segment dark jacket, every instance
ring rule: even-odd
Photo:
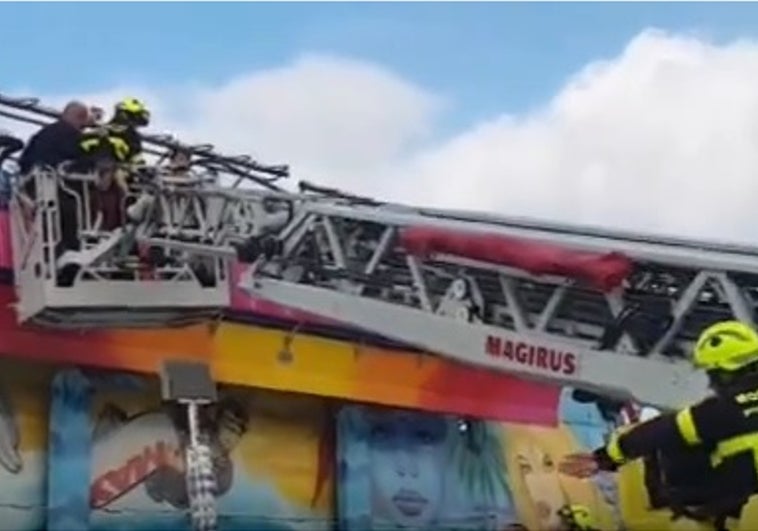
[[[121,125],[111,122],[84,132],[80,141],[80,149],[86,156],[84,163],[90,170],[98,160],[106,160],[129,165],[141,163],[142,147],[141,137],[133,127]]]
[[[719,504],[726,514],[736,516],[743,505],[752,494],[758,491],[758,382],[752,380],[694,405],[676,412],[665,414],[614,435],[608,445],[593,452],[601,469],[612,471],[625,462],[633,459],[650,457],[661,453],[675,456],[696,450],[702,453],[711,471],[706,487],[709,491],[705,497],[715,506]]]
[[[65,121],[60,120],[45,126],[32,136],[22,154],[19,161],[20,171],[27,174],[34,166],[47,165],[54,167],[63,162],[79,160],[83,155],[80,145],[81,131]]]

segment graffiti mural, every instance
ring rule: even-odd
[[[370,408],[362,406],[347,406],[341,409],[338,422],[340,482],[338,486],[343,525],[346,529],[382,528],[445,529],[501,529],[516,521],[506,474],[498,431],[486,422],[462,421],[453,417],[403,410]]]
[[[600,489],[593,482],[578,480],[560,474],[557,469],[558,462],[564,455],[578,451],[580,447],[568,428],[564,424],[554,428],[545,428],[520,425],[508,425],[503,427],[504,435],[507,442],[505,446],[508,477],[513,489],[515,503],[520,520],[528,529],[543,530],[560,529],[558,512],[564,505],[579,504],[589,508],[597,524],[603,529],[615,529],[615,524],[611,506],[607,504]]]
[[[176,509],[187,509],[189,505],[184,478],[183,452],[188,440],[188,434],[181,428],[182,416],[168,412],[163,408],[146,409],[132,415],[110,401],[102,408],[95,421],[93,431],[92,465],[97,474],[92,483],[90,500],[93,510],[111,506],[117,500],[134,488],[141,485],[147,498],[156,503],[166,503]],[[212,448],[219,496],[224,496],[232,486],[234,467],[230,455],[246,432],[249,418],[244,403],[227,397],[212,408],[207,418],[206,428]],[[114,469],[111,465],[124,463]]]
[[[325,529],[332,528],[333,510],[332,444],[328,437],[326,404],[316,398],[259,392],[223,389],[218,403],[204,412],[203,426],[210,437],[218,483],[218,504],[221,530],[263,528],[272,530]],[[189,529],[186,512],[188,501],[185,483],[183,454],[188,438],[183,412],[160,404],[156,386],[147,384],[141,392],[97,392],[92,405],[91,440],[90,525],[92,529]]]
[[[580,481],[559,474],[557,464],[564,455],[601,445],[608,426],[594,406],[573,402],[567,393],[562,400],[561,423],[555,428],[472,420],[404,410],[371,408],[364,406],[344,406],[338,418],[338,457],[341,475],[338,486],[341,514],[345,528],[362,529],[368,527],[430,529],[505,529],[560,530],[558,511],[567,504],[581,504],[589,509],[598,527],[602,529],[618,529],[622,522],[616,510],[617,500],[616,475],[607,475],[592,481]]]
[[[564,389],[561,394],[559,414],[562,423],[569,431],[572,436],[577,448],[583,451],[590,451],[605,444],[608,433],[615,427],[605,418],[594,403],[579,402],[573,399],[571,389]],[[605,503],[612,510],[612,519],[616,529],[621,529],[623,525],[622,511],[619,505],[619,483],[617,474],[611,473],[599,473],[590,480],[599,491]]]
[[[638,463],[625,467],[617,474],[605,474],[579,481],[558,473],[557,464],[565,454],[589,450],[602,444],[609,425],[594,405],[574,401],[568,391],[561,396],[560,423],[554,427],[485,421],[418,411],[329,402],[317,397],[268,391],[223,387],[217,404],[204,410],[202,424],[211,444],[219,488],[220,531],[259,529],[278,531],[392,529],[561,530],[557,511],[566,504],[584,505],[600,530],[699,529],[688,520],[671,521],[670,511],[650,511],[643,469]],[[124,374],[93,374],[71,369],[54,371],[0,360],[0,531],[149,530],[189,530],[183,454],[188,438],[184,413],[161,403],[157,382]],[[743,516],[742,529],[754,529],[758,516],[758,501],[752,500]]]
[[[45,488],[47,449],[48,396],[47,391],[52,371],[3,360],[0,364],[0,486],[0,530],[45,530],[46,493]]]

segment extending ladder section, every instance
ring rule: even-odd
[[[275,250],[259,260],[242,281],[252,295],[347,323],[466,363],[668,409],[704,397],[708,387],[703,375],[692,370],[688,359],[693,341],[704,327],[720,319],[735,318],[754,323],[756,290],[758,286],[758,249],[662,239],[577,228],[541,225],[534,222],[391,206],[317,201],[303,202],[294,220],[282,229],[276,243],[259,244],[259,248]]]
[[[208,236],[187,244],[181,227],[155,232],[145,241],[154,246],[219,257],[237,256],[252,264],[240,283],[251,295],[322,316],[465,363],[662,408],[673,408],[706,395],[707,383],[703,375],[693,371],[688,358],[693,341],[704,327],[720,319],[735,318],[754,323],[756,291],[758,287],[758,249],[603,232],[591,229],[543,225],[531,221],[435,211],[376,202],[306,185],[299,194],[260,191],[235,193],[225,201],[236,204],[235,215],[225,218],[226,236],[212,243]]]
[[[144,315],[151,302],[125,293],[146,279],[123,274],[124,258],[137,246],[152,264],[152,275],[182,270],[185,278],[197,277],[197,264],[212,264],[215,297],[174,284],[185,300],[172,305],[176,317],[228,304],[227,266],[234,259],[251,264],[240,283],[254,296],[320,315],[465,363],[662,408],[673,408],[706,395],[705,377],[692,371],[688,358],[692,342],[705,325],[732,317],[754,323],[758,274],[758,249],[618,233],[525,220],[386,204],[303,183],[299,192],[289,192],[256,182],[256,187],[241,187],[235,172],[220,173],[219,165],[198,165],[180,181],[154,166],[135,179],[134,198],[143,207],[121,228],[99,232],[81,224],[79,239],[91,238],[82,248],[46,261],[48,273],[73,265],[111,286],[122,283],[97,299],[88,291],[56,291],[58,317],[65,322],[71,308],[127,305],[135,314]],[[82,178],[58,170],[33,174],[47,199],[37,209],[55,222],[58,193],[70,181]],[[13,242],[20,299],[34,291],[38,276],[22,274],[25,243]],[[125,317],[116,315],[110,321],[80,320],[80,326],[119,326]],[[44,292],[27,318],[50,308],[48,292]],[[49,250],[58,232],[54,224],[40,231]],[[22,193],[17,185],[13,201],[22,202]]]

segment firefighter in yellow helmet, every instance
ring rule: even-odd
[[[150,122],[150,112],[144,104],[139,100],[135,98],[127,98],[117,103],[114,110],[114,115],[108,125],[111,134],[122,138],[128,146],[129,152],[130,162],[134,164],[142,164],[142,144],[140,135],[138,129],[148,126]]]
[[[666,413],[641,424],[623,428],[612,434],[607,445],[589,454],[568,455],[560,466],[561,472],[578,477],[588,477],[602,470],[613,471],[633,459],[671,456],[675,459],[685,458],[693,464],[689,475],[670,497],[675,514],[703,522],[718,530],[728,530],[734,528],[749,497],[758,491],[758,334],[752,326],[738,321],[724,321],[708,327],[697,340],[693,360],[695,367],[704,370],[708,376],[713,395],[696,404],[676,412]]]
[[[96,126],[84,135],[80,145],[83,151],[88,154],[95,160],[106,159],[131,166],[138,166],[144,163],[142,156],[143,149],[139,129],[148,125],[150,121],[150,113],[146,106],[139,100],[135,98],[126,98],[115,105],[113,115],[110,121],[100,126]]]
[[[562,531],[598,531],[599,529],[596,524],[589,509],[581,505],[576,504],[572,505],[565,505],[557,512],[562,524]]]
[[[130,177],[135,171],[144,165],[142,142],[138,129],[148,125],[150,121],[150,113],[146,106],[139,100],[135,98],[126,98],[115,105],[113,115],[110,121],[105,124],[95,126],[83,135],[80,146],[85,155],[85,169],[100,172],[101,168],[117,163],[121,167],[114,172],[115,183],[124,194],[128,192]]]

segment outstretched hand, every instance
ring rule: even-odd
[[[566,455],[559,465],[559,472],[565,475],[580,479],[585,479],[593,476],[599,472],[599,466],[593,453],[577,453]]]

